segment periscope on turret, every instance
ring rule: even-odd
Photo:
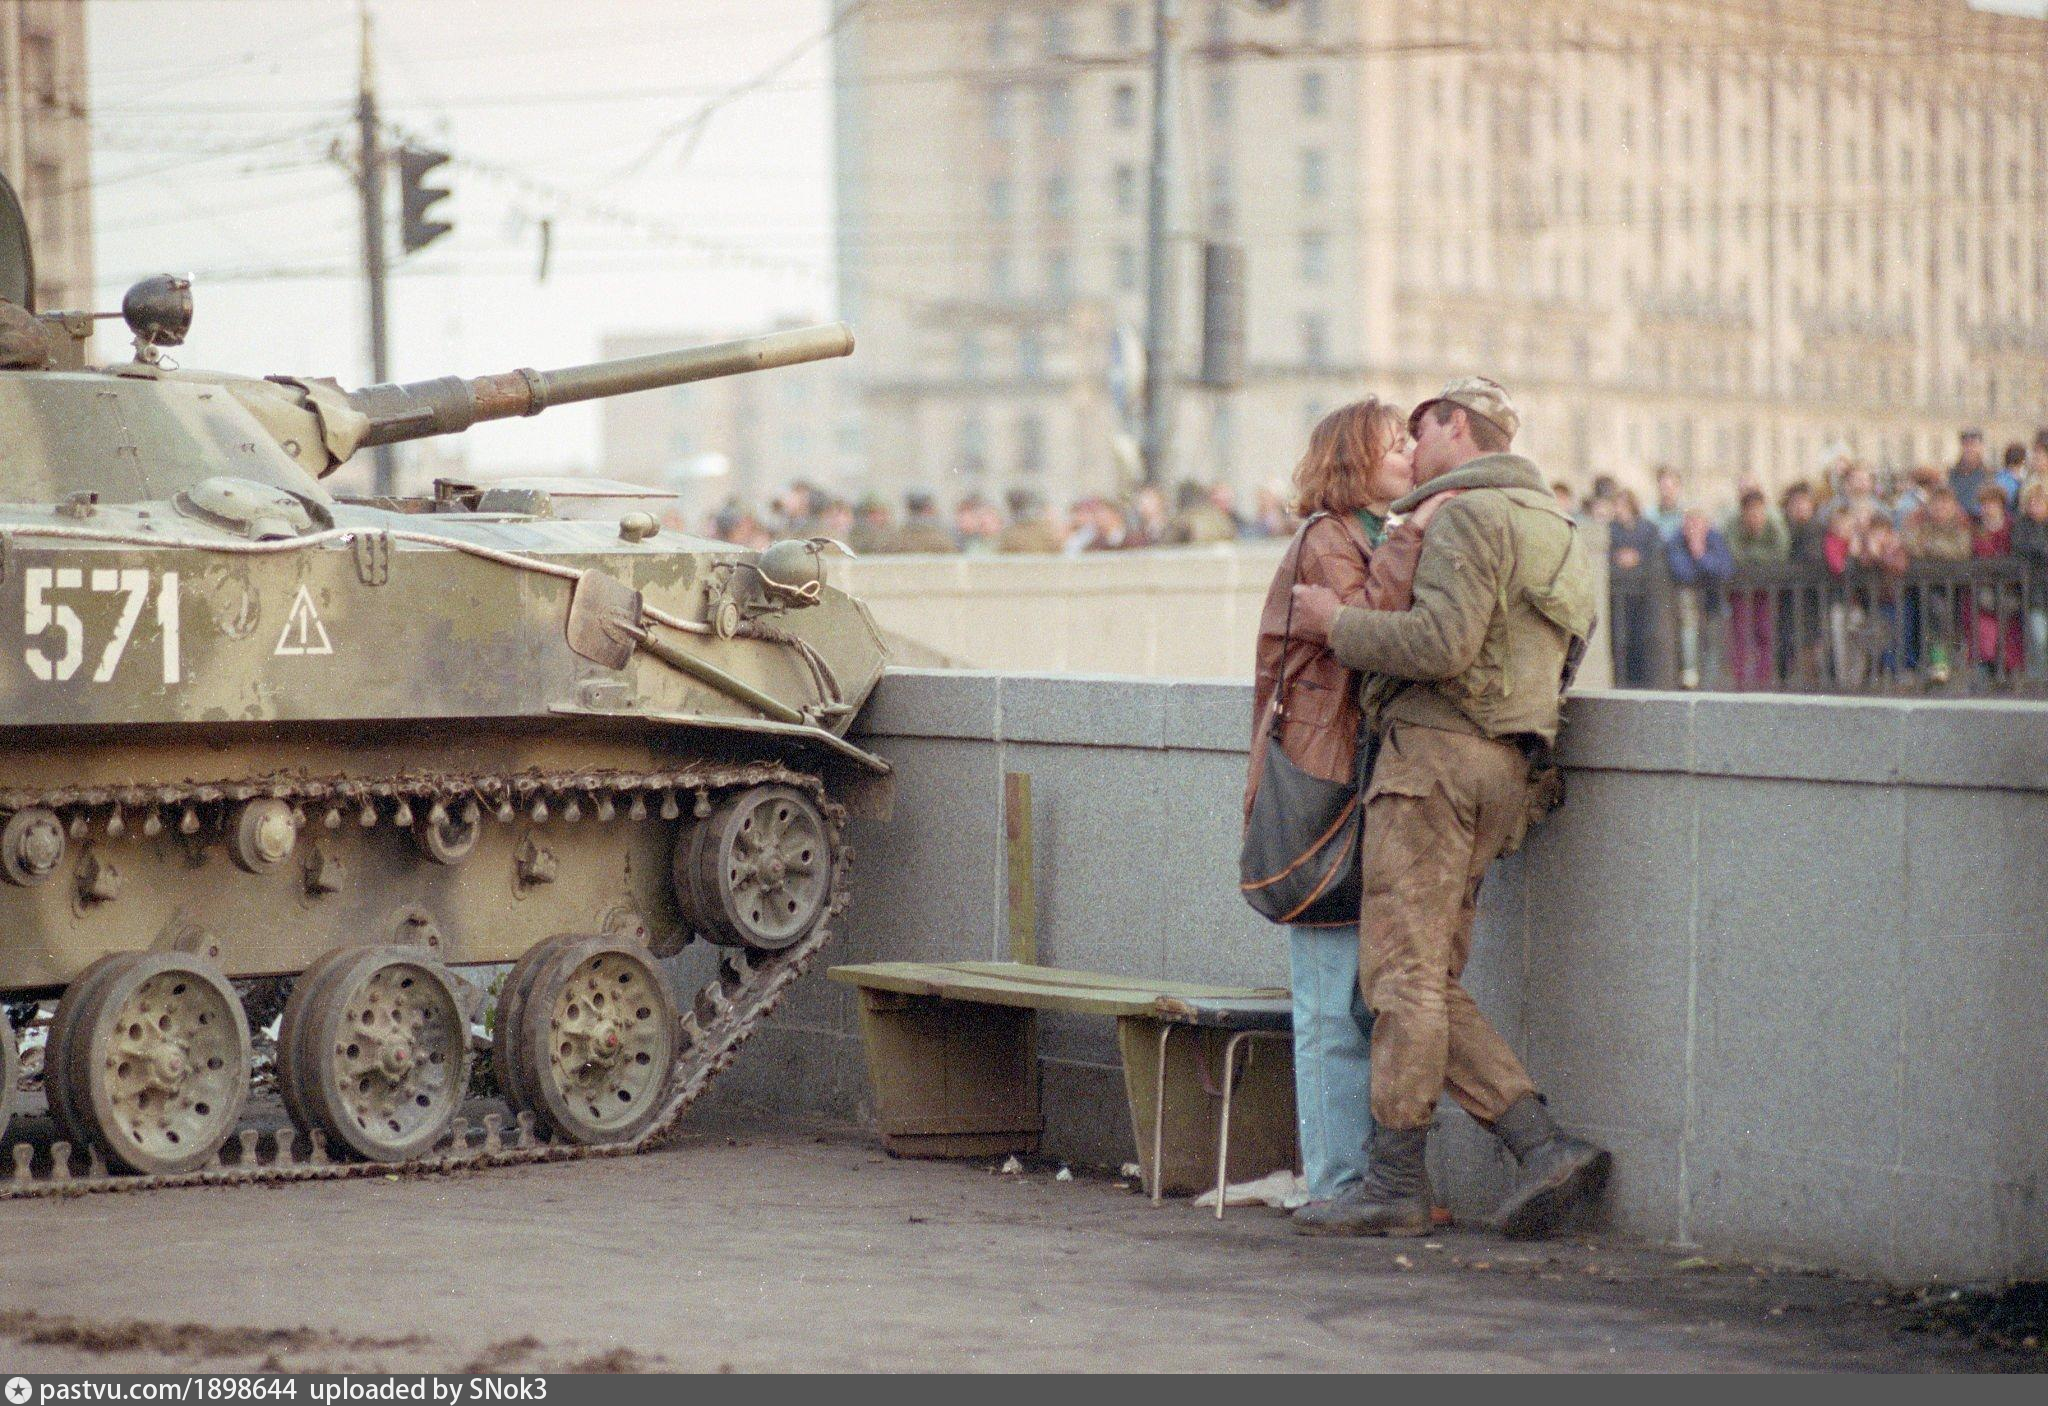
[[[192,284],[166,275],[137,285],[123,303],[134,359],[95,369],[84,362],[97,314],[34,311],[33,264],[11,192],[0,187],[0,418],[11,444],[0,499],[0,1138],[0,1198],[62,1188],[346,1173],[350,1167],[481,1164],[661,1138],[821,946],[846,898],[846,815],[887,806],[889,767],[846,738],[885,661],[869,611],[823,581],[821,539],[752,551],[663,529],[644,488],[585,480],[443,483],[423,498],[337,497],[323,481],[360,450],[591,399],[850,354],[852,334],[837,324],[608,363],[347,389],[328,378],[216,374],[165,365],[195,316]],[[252,1038],[235,982],[290,978],[276,1058],[283,1127],[247,1124]],[[468,969],[509,962],[486,1057],[520,1131],[477,1138],[456,1121],[469,1082],[470,1032],[488,997]],[[678,1003],[661,960],[699,942],[728,954],[707,986]],[[42,1109],[17,1092],[17,1029],[47,1023]]]

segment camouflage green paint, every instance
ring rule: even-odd
[[[731,546],[619,522],[450,511],[447,504],[366,505],[333,498],[318,479],[379,430],[361,406],[392,403],[318,382],[272,382],[136,366],[101,372],[0,371],[0,433],[9,445],[0,492],[0,812],[70,788],[180,788],[228,780],[675,770],[703,760],[779,759],[832,780],[860,770],[832,747],[880,676],[885,651],[865,606],[831,589],[814,605],[770,610],[763,621],[810,644],[837,680],[846,709],[819,714],[811,728],[752,730],[763,714],[643,650],[612,670],[572,652],[564,632],[575,570],[600,570],[641,592],[647,606],[683,622],[706,622],[718,568],[755,559]],[[296,971],[334,944],[385,939],[410,918],[431,921],[451,962],[506,961],[548,935],[638,921],[665,947],[686,941],[668,881],[675,822],[485,821],[476,850],[459,866],[437,865],[396,825],[324,827],[316,805],[288,863],[249,874],[229,859],[222,803],[194,835],[143,832],[144,806],[110,835],[107,805],[79,805],[60,871],[39,885],[0,884],[0,991],[56,990],[101,953],[167,945],[201,931],[231,975]],[[791,644],[687,632],[656,623],[653,634],[798,711],[820,704],[815,674]],[[261,545],[204,505],[279,493],[311,530]],[[750,353],[722,348],[715,357],[634,364],[626,380],[748,370]],[[575,367],[562,373],[513,373],[566,399],[621,390],[618,375]],[[545,884],[521,881],[521,859],[546,848],[556,874]],[[484,411],[510,404],[503,377],[469,383]],[[120,877],[113,898],[81,897],[109,865]],[[308,879],[309,865],[338,877],[331,889]]]

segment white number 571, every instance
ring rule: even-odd
[[[31,673],[40,681],[67,681],[74,677],[84,661],[87,641],[82,621],[72,605],[50,602],[50,593],[85,590],[87,573],[82,568],[30,568],[24,572],[24,633],[29,639],[24,655]],[[117,594],[123,597],[112,634],[101,650],[90,679],[97,683],[111,682],[151,591],[149,570],[96,568],[90,571],[90,592],[97,594]],[[177,572],[164,572],[157,589],[155,613],[162,641],[162,679],[167,685],[180,682],[179,581]],[[54,630],[61,636],[61,648],[54,656],[39,638]]]

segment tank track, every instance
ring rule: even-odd
[[[509,1126],[501,1114],[486,1115],[478,1128],[461,1116],[429,1155],[396,1164],[329,1159],[319,1132],[246,1127],[229,1137],[205,1169],[176,1175],[146,1176],[109,1171],[96,1148],[86,1157],[59,1140],[45,1163],[26,1140],[12,1143],[11,1166],[0,1166],[0,1200],[140,1192],[181,1187],[269,1184],[374,1177],[447,1175],[490,1168],[637,1155],[672,1140],[685,1114],[831,939],[834,922],[847,906],[851,852],[845,841],[846,810],[830,799],[820,778],[771,762],[726,764],[694,764],[672,771],[581,770],[571,773],[530,771],[504,777],[415,772],[374,781],[277,779],[150,788],[60,788],[42,792],[0,791],[0,809],[39,805],[75,814],[88,807],[122,806],[176,813],[223,802],[270,796],[310,807],[321,803],[388,806],[478,801],[482,806],[554,802],[559,811],[576,804],[615,810],[618,803],[695,792],[700,816],[712,793],[764,784],[786,784],[812,795],[831,830],[836,854],[825,911],[809,935],[775,953],[722,947],[715,974],[679,1012],[677,1049],[663,1109],[647,1128],[629,1141],[594,1146],[555,1142],[536,1134],[531,1113],[521,1111]]]

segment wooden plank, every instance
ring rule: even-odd
[[[1006,905],[1010,961],[1021,964],[1036,964],[1037,960],[1030,775],[1011,771],[1004,776],[1004,816],[1007,874]]]
[[[958,972],[1028,978],[1051,985],[1141,991],[1154,996],[1179,996],[1194,1000],[1212,1000],[1288,998],[1286,988],[1249,988],[1161,979],[1133,977],[1054,967],[1038,967],[1027,973],[1018,972],[1012,963],[963,961],[956,963],[928,964]]]
[[[1175,1006],[1175,998],[1213,1005],[1234,1000],[1262,1004],[1287,999],[1285,990],[1224,987],[1169,981],[1139,981],[1102,974],[1008,963],[875,963],[831,968],[829,978],[850,985],[954,1000],[1114,1016],[1150,1014],[1172,1019],[1188,1008]]]
[[[1153,1009],[1154,999],[1149,992],[1071,988],[989,974],[952,972],[943,968],[917,964],[903,964],[909,970],[886,970],[890,963],[858,968],[833,968],[831,978],[867,989],[880,989],[967,1003],[979,1003],[1113,1016],[1146,1013]]]

